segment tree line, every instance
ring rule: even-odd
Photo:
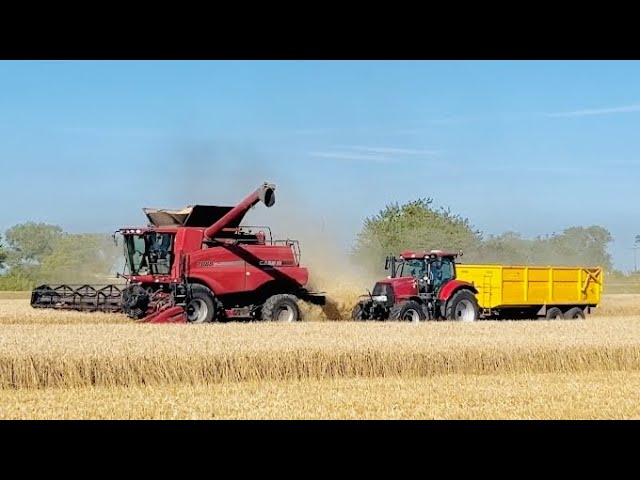
[[[102,283],[107,281],[122,251],[115,246],[112,237],[106,234],[86,233],[77,234],[65,232],[60,226],[42,223],[29,222],[16,225],[6,231],[4,237],[0,236],[0,290],[21,290],[30,289],[37,284],[50,282],[61,283]]]
[[[397,255],[404,250],[436,249],[457,251],[462,249],[464,263],[490,263],[544,265],[598,265],[611,272],[613,268],[612,257],[608,250],[608,245],[613,239],[609,231],[601,226],[571,226],[558,233],[537,236],[533,238],[524,238],[517,232],[508,231],[497,235],[485,235],[471,224],[470,220],[454,213],[448,209],[435,207],[431,198],[423,198],[403,204],[392,203],[364,221],[363,227],[357,235],[351,252],[354,262],[379,273],[384,267],[384,256]]]
[[[421,198],[403,204],[391,203],[372,216],[365,219],[361,229],[356,236],[350,256],[354,263],[376,273],[383,272],[385,255],[396,255],[405,250],[437,249],[463,251],[463,263],[598,265],[612,273],[613,262],[607,247],[613,238],[608,230],[598,225],[584,226],[570,226],[560,232],[524,239],[519,233],[509,231],[496,235],[485,235],[471,224],[470,220],[441,207],[436,208],[432,198]],[[42,223],[27,222],[10,228],[0,240],[0,290],[25,290],[41,283],[104,283],[114,272],[114,267],[122,258],[122,250],[115,245],[109,234],[74,234],[66,232],[59,226]],[[636,240],[640,245],[640,235]]]

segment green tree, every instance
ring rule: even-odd
[[[61,227],[49,224],[29,222],[12,227],[5,233],[8,246],[6,263],[9,269],[6,277],[10,277],[24,284],[45,282],[64,283],[100,283],[106,280],[119,256],[121,250],[116,248],[110,236],[103,234],[75,234],[65,233]]]
[[[612,265],[612,258],[608,251],[608,245],[612,240],[611,234],[602,227],[596,225],[588,227],[569,227],[559,234],[555,233],[549,236],[539,236],[532,239],[524,239],[516,232],[507,232],[500,235],[492,235],[482,241],[478,248],[473,250],[467,261],[482,263],[501,263],[539,265],[599,265],[611,271]]]
[[[608,270],[612,269],[613,264],[611,255],[608,251],[608,245],[613,239],[611,233],[606,229],[600,226],[594,225],[587,227],[578,227],[576,226],[565,229],[562,234],[553,236],[547,240],[549,255],[549,263],[581,264],[598,265],[603,267]]]
[[[115,246],[110,236],[99,234],[73,234],[65,233],[54,243],[51,253],[44,258],[41,264],[40,277],[43,281],[61,283],[100,283],[105,282],[116,262],[120,252]]]
[[[466,263],[495,263],[518,264],[528,264],[534,262],[535,252],[536,251],[535,244],[536,240],[522,238],[521,234],[517,232],[510,231],[497,235],[489,235],[489,237],[481,241],[466,254],[464,258]]]
[[[0,270],[4,268],[7,255],[2,243],[2,237],[0,234]]]
[[[63,229],[59,226],[42,223],[29,222],[21,224],[15,226],[6,231],[6,239],[9,249],[7,263],[12,267],[22,265],[28,265],[39,264],[52,252],[57,241],[63,233]]]
[[[480,242],[480,233],[473,228],[467,219],[453,213],[448,209],[433,207],[433,200],[429,198],[409,202],[401,205],[395,203],[388,205],[377,214],[365,219],[363,227],[357,235],[352,252],[352,256],[355,262],[374,271],[379,271],[384,267],[383,258],[389,254],[398,254],[403,250],[439,249],[448,250],[466,249]]]

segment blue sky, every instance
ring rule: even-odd
[[[463,215],[486,234],[514,230],[528,236],[557,232],[569,226],[599,224],[610,230],[615,239],[611,247],[617,269],[633,269],[633,237],[640,232],[640,62],[634,61],[162,61],[1,61],[0,66],[0,156],[2,163],[0,230],[28,220],[56,223],[71,231],[112,231],[120,226],[144,224],[141,207],[180,207],[191,203],[230,204],[242,198],[265,179],[277,183],[279,203],[269,212],[256,210],[253,218],[287,229],[278,233],[295,237],[298,230],[324,227],[334,233],[339,244],[347,248],[364,220],[390,202],[426,197]]]

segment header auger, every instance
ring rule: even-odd
[[[310,292],[305,287],[309,278],[309,271],[300,264],[300,248],[297,240],[274,240],[268,227],[252,227],[240,225],[247,212],[259,202],[270,208],[275,204],[275,184],[264,183],[234,207],[197,205],[180,210],[143,208],[149,222],[146,227],[122,228],[117,232],[124,238],[124,253],[128,272],[123,285],[42,285],[32,291],[31,307],[87,311],[122,312],[134,319],[152,323],[173,322],[205,323],[237,319],[248,319],[272,321],[296,321],[302,318],[297,302],[304,301],[321,305],[325,303],[325,295]]]

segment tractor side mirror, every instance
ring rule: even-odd
[[[385,259],[385,270],[388,270],[389,268],[390,259],[388,255]]]
[[[115,232],[112,234],[112,238],[114,242],[115,246],[118,246],[117,232]]]

